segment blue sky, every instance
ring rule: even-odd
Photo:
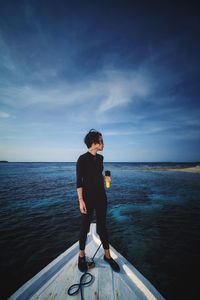
[[[76,161],[79,155],[87,151],[83,141],[85,135],[92,127],[103,133],[105,147],[102,153],[105,161],[200,161],[200,104],[199,100],[200,90],[199,80],[200,26],[199,10],[193,4],[173,1],[32,1],[1,1],[0,8],[0,160],[19,161]]]

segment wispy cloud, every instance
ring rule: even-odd
[[[5,112],[1,111],[0,112],[0,118],[9,118],[10,116],[11,115]]]
[[[11,72],[14,72],[16,68],[15,63],[13,61],[11,52],[9,47],[5,41],[3,37],[3,35],[1,29],[0,30],[0,57],[1,55],[0,66],[1,68],[7,70]]]
[[[49,105],[53,107],[56,107],[64,105],[77,105],[80,103],[84,103],[87,101],[98,101],[98,113],[103,113],[113,108],[122,106],[127,104],[134,100],[134,97],[143,97],[147,96],[149,92],[148,79],[144,77],[140,76],[136,73],[128,72],[120,72],[119,70],[111,71],[107,70],[106,73],[99,72],[96,78],[85,80],[84,79],[80,82],[69,83],[69,82],[57,79],[53,86],[38,86],[30,85],[18,86],[10,85],[9,89],[6,87],[1,87],[0,92],[3,97],[2,102],[14,107],[27,107],[34,104],[45,105]]]
[[[105,73],[104,92],[104,97],[99,107],[98,112],[101,113],[105,112],[113,108],[118,107],[125,106],[130,103],[134,101],[134,97],[144,97],[148,95],[149,91],[148,79],[141,75],[141,76],[136,72],[129,71],[123,72],[119,70],[115,70],[109,71],[108,69]]]

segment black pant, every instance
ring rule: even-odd
[[[95,209],[96,215],[97,232],[99,235],[104,249],[109,249],[108,234],[106,226],[107,201],[103,197],[102,199],[98,199],[91,201],[85,201],[86,206],[87,210],[87,214],[81,213],[82,219],[80,232],[79,243],[80,250],[84,250],[87,237],[87,233],[89,232],[90,226],[90,225],[94,211]]]

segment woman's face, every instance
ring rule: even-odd
[[[98,148],[97,150],[100,151],[102,151],[104,147],[103,137],[101,135],[99,138],[99,144],[97,144]]]

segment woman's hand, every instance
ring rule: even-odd
[[[84,200],[80,200],[79,202],[80,212],[86,214],[87,214],[87,210]]]
[[[111,182],[111,177],[109,176],[104,176],[104,181],[107,182],[105,181],[110,182]]]

